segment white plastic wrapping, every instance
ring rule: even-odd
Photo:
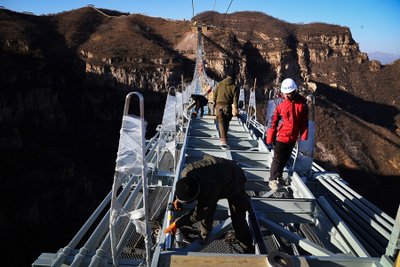
[[[143,219],[145,215],[145,213],[144,208],[139,208],[141,209],[138,209],[129,213],[128,214],[130,219],[135,226],[136,228],[136,232],[141,233],[139,234],[145,235],[146,233],[145,221]]]
[[[142,177],[147,175],[147,165],[145,159],[144,159],[145,131],[146,126],[144,120],[138,117],[130,115],[124,115],[120,132],[120,137],[117,155],[114,179],[112,189],[109,228],[110,226],[111,250],[114,262],[115,264],[118,253],[116,250],[122,233],[119,232],[118,222],[121,217],[128,217],[135,226],[137,232],[145,236],[145,240],[147,240],[146,227],[146,222],[143,208],[131,211],[124,208],[118,197],[119,190],[125,181],[134,177]]]
[[[241,87],[239,93],[238,107],[240,110],[244,110],[245,108],[245,91],[243,87]]]
[[[239,101],[241,101],[245,102],[245,93],[244,88],[241,87],[240,90],[239,97]]]
[[[313,160],[314,149],[315,129],[315,122],[309,120],[308,123],[308,139],[304,141],[300,140],[298,142],[298,148],[296,157],[294,163],[294,171],[307,171],[311,170],[311,168]]]
[[[163,118],[161,128],[161,133],[169,131],[171,131],[175,132],[176,130],[176,102],[177,104],[176,96],[173,96],[168,94],[166,101]]]
[[[183,94],[179,92],[176,92],[176,113],[178,117],[181,117],[183,114]]]
[[[120,132],[120,137],[115,170],[121,173],[132,175],[140,175],[142,170],[143,155],[142,154],[142,143],[144,143],[144,136],[142,136],[141,127],[141,122],[140,118],[133,116],[123,116],[122,125]]]
[[[168,94],[165,106],[162,124],[161,127],[159,140],[158,147],[158,154],[161,149],[165,147],[169,150],[174,158],[175,159],[176,142],[175,138],[176,134],[176,128],[177,124],[176,119],[176,105],[177,101],[176,97]]]
[[[202,94],[202,87],[200,83],[200,81],[201,80],[197,79],[195,85],[195,87],[194,94],[198,95]]]
[[[256,108],[256,103],[255,90],[250,90],[249,102],[247,115],[247,122],[248,124],[250,120],[256,119],[257,115],[256,114],[257,109]]]
[[[249,106],[254,108],[255,110],[256,108],[256,103],[255,90],[251,90],[250,92],[249,105]]]
[[[187,88],[191,86],[190,85],[183,89],[182,91],[182,98],[183,104],[188,104],[189,102],[189,98],[188,91],[189,89]]]
[[[123,208],[118,201],[115,201],[114,207],[112,208],[110,218],[110,223],[113,228],[118,219],[122,217],[128,217],[130,221],[134,224],[136,228],[136,232],[142,234],[142,235],[146,235],[146,228],[144,218],[145,214],[144,213],[144,208],[140,208],[136,210],[132,211],[129,212],[123,209]]]

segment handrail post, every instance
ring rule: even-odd
[[[140,112],[141,128],[141,132],[142,140],[141,138],[142,146],[142,153],[143,157],[142,158],[143,160],[142,165],[143,197],[143,202],[145,225],[145,230],[146,234],[145,238],[146,256],[146,263],[148,267],[150,267],[151,253],[151,242],[150,238],[151,234],[149,224],[147,208],[148,204],[148,181],[146,173],[145,158],[144,156],[146,151],[145,150],[145,144],[144,139],[145,141],[144,135],[145,137],[144,118],[144,100],[142,95],[138,92],[134,92],[132,93],[139,97],[140,105]]]
[[[147,213],[148,207],[148,182],[146,170],[147,166],[145,158],[146,151],[145,138],[144,105],[144,99],[142,95],[138,92],[131,92],[126,96],[125,101],[123,115],[127,116],[129,112],[130,101],[132,96],[135,95],[139,98],[139,107],[141,134],[142,159],[141,166],[142,166],[141,171],[142,180],[143,200],[144,218],[145,224],[144,229],[145,227],[145,235],[144,237],[145,241],[146,259],[146,263],[148,267],[150,266],[151,256],[151,241],[150,237],[151,235],[151,230],[149,226],[148,211]],[[116,267],[118,265],[117,260],[113,258],[113,263]],[[118,255],[115,252],[114,255]]]

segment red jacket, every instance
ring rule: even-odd
[[[275,139],[280,142],[285,143],[289,143],[297,141],[299,134],[301,135],[301,140],[307,140],[308,132],[308,111],[305,98],[299,95],[296,95],[293,100],[286,99],[275,108],[274,114],[272,118],[272,122],[271,127],[267,129],[267,138],[266,140],[267,144],[271,144]],[[280,119],[282,121],[279,123]]]

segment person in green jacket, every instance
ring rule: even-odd
[[[215,107],[220,137],[221,147],[224,149],[230,149],[227,142],[228,138],[227,134],[229,128],[229,124],[233,116],[237,116],[238,112],[238,104],[239,92],[238,88],[235,83],[235,73],[233,69],[226,72],[226,78],[218,84],[214,93],[213,101],[216,105]]]
[[[246,177],[242,169],[235,161],[221,158],[205,154],[203,159],[186,165],[181,173],[181,177],[177,182],[175,188],[175,194],[176,200],[172,203],[176,210],[181,210],[182,204],[189,203],[196,201],[195,207],[190,211],[178,218],[165,229],[164,233],[176,233],[177,229],[186,226],[190,226],[199,221],[200,235],[200,242],[205,242],[209,233],[212,229],[214,214],[219,200],[226,198],[228,201],[233,228],[235,232],[236,239],[245,253],[254,253],[255,250],[251,233],[246,218],[246,213],[250,208],[250,199],[245,190]]]

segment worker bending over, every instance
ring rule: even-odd
[[[174,207],[178,210],[182,209],[182,204],[197,201],[195,206],[191,211],[176,219],[169,227],[165,229],[164,233],[176,233],[177,229],[183,226],[190,226],[200,221],[200,242],[206,242],[208,234],[212,229],[214,214],[217,206],[217,202],[221,199],[227,198],[229,206],[232,221],[232,225],[238,242],[246,254],[255,252],[249,227],[246,220],[246,212],[250,207],[250,200],[245,191],[246,178],[243,171],[237,163],[231,160],[216,157],[206,154],[203,159],[186,165],[181,174],[181,178],[176,183]]]

